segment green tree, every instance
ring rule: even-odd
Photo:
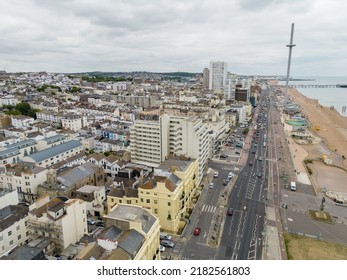
[[[18,103],[15,107],[15,109],[19,111],[22,115],[24,115],[28,116],[28,114],[31,109],[31,108],[30,104],[25,102],[20,102],[22,103]]]
[[[110,152],[106,151],[103,153],[107,158],[110,154]]]

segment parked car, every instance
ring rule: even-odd
[[[219,174],[217,170],[214,174],[214,177],[217,178]]]
[[[162,245],[160,245],[160,252],[164,252],[165,251],[165,247]]]
[[[263,157],[261,156],[259,156],[258,160],[261,161],[263,160]]]
[[[160,243],[160,245],[167,247],[173,248],[175,246],[174,242],[173,242],[169,240],[161,240]]]
[[[212,181],[209,185],[209,188],[212,189],[214,188],[214,185]]]
[[[253,166],[253,162],[249,162],[249,166]]]
[[[100,227],[104,227],[104,222],[100,221],[98,222],[96,222],[96,226]]]
[[[95,221],[90,219],[87,219],[87,224],[90,225],[94,225],[95,223]]]
[[[197,227],[194,229],[194,235],[196,235],[196,236],[200,234],[201,230],[201,228]]]
[[[258,172],[257,175],[260,179],[262,177],[262,173],[260,172]]]
[[[225,187],[228,183],[228,180],[223,180],[223,184]]]
[[[160,239],[163,240],[171,240],[172,238],[170,235],[164,232],[160,232]]]
[[[224,154],[222,154],[221,153],[220,158],[224,158],[224,159],[228,157],[228,155]]]
[[[240,152],[239,151],[235,151],[235,154],[240,154]]]

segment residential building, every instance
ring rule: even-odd
[[[104,202],[106,199],[105,186],[84,185],[76,191],[76,197],[81,199],[85,201],[86,205],[87,215],[90,215],[98,217],[102,216],[104,213]]]
[[[11,116],[11,122],[13,127],[17,129],[26,129],[32,127],[34,123],[34,118],[26,116],[18,115],[16,116]]]
[[[203,71],[203,86],[205,89],[209,89],[209,82],[210,76],[210,72],[208,68],[204,68]]]
[[[64,201],[58,198],[51,198],[48,196],[41,198],[31,205],[28,218],[28,226],[31,238],[34,239],[41,237],[47,237],[55,247],[55,251],[58,253],[70,245],[80,241],[84,234],[88,234],[87,227],[86,204],[83,200],[77,199],[71,199]]]
[[[243,104],[231,104],[230,107],[229,107],[231,111],[236,111],[238,113],[238,117],[239,123],[246,123],[247,121],[246,110]]]
[[[67,137],[64,135],[60,134],[56,134],[56,135],[51,136],[37,141],[37,150],[40,151],[56,146],[63,143],[67,142]]]
[[[0,209],[0,257],[6,255],[17,246],[23,245],[29,238],[27,230],[28,207],[19,205],[9,205]]]
[[[219,91],[223,92],[226,90],[227,72],[227,63],[222,61],[211,61],[209,71],[210,71],[209,80],[209,89],[215,91]]]
[[[199,117],[175,116],[170,116],[166,115],[152,117],[151,115],[149,119],[140,119],[136,120],[131,130],[131,147],[132,161],[136,163],[143,164],[154,167],[156,167],[166,159],[170,154],[198,159],[199,165],[198,183],[200,183],[207,166],[207,162],[209,154],[209,144],[208,129]]]
[[[74,140],[69,141],[46,149],[32,154],[25,157],[23,159],[24,162],[35,164],[42,167],[48,167],[56,163],[60,162],[69,158],[83,151],[83,147],[80,141]]]
[[[21,165],[16,165],[12,166],[8,165],[0,169],[0,188],[6,188],[10,190],[17,190],[17,193],[19,201],[24,202],[32,203],[37,199],[38,195],[37,187],[42,184],[46,181],[47,173],[47,169],[37,166],[33,167]]]
[[[160,260],[160,227],[158,219],[146,210],[138,206],[117,204],[107,215],[103,217],[105,224],[105,228],[98,237],[96,242],[88,245],[82,250],[78,254],[74,259],[90,260],[88,259],[105,260]]]
[[[17,192],[13,189],[9,189],[1,187],[0,190],[0,209],[10,205],[18,205],[19,202]]]
[[[24,157],[34,153],[37,151],[37,144],[35,140],[33,139],[29,139],[25,140],[6,145],[7,146],[0,147],[0,163],[5,164],[14,164],[18,163],[22,161]]]
[[[168,159],[164,163],[160,165],[160,169],[154,170],[154,174],[150,173],[146,175],[138,177],[137,186],[136,188],[132,185],[120,187],[116,189],[111,190],[107,198],[107,203],[109,211],[117,204],[121,203],[141,206],[149,211],[159,219],[160,225],[163,230],[175,233],[179,232],[180,228],[180,223],[184,222],[186,214],[196,190],[198,178],[198,160],[194,160],[181,157]]]
[[[87,117],[79,115],[74,115],[70,114],[72,115],[64,115],[61,120],[62,127],[73,131],[79,131],[86,125],[87,121]]]
[[[7,95],[5,96],[1,96],[0,101],[0,107],[4,106],[5,105],[9,105],[14,106],[19,103],[18,99],[15,96],[11,95]]]
[[[126,103],[130,106],[134,106],[141,107],[146,109],[156,107],[158,106],[157,101],[157,96],[153,95],[145,96],[147,95],[142,96],[122,95],[111,96],[117,103]]]
[[[98,166],[103,168],[106,175],[114,178],[118,173],[118,171],[124,167],[128,163],[119,156],[117,156],[111,155],[106,157],[104,154],[99,154],[95,153],[87,157],[85,162],[90,162],[95,164]]]

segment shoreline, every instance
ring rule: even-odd
[[[309,129],[325,142],[331,151],[347,157],[347,117],[343,115],[335,109],[332,109],[319,103],[318,99],[309,98],[295,88],[288,89],[288,94],[294,102],[298,104],[302,110],[302,114],[306,117],[311,126]]]

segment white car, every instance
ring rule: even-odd
[[[212,181],[209,185],[209,188],[212,189],[214,188],[214,185]]]
[[[164,252],[165,251],[165,247],[162,245],[160,245],[160,252]]]
[[[217,170],[214,174],[214,178],[217,178],[219,174]]]

